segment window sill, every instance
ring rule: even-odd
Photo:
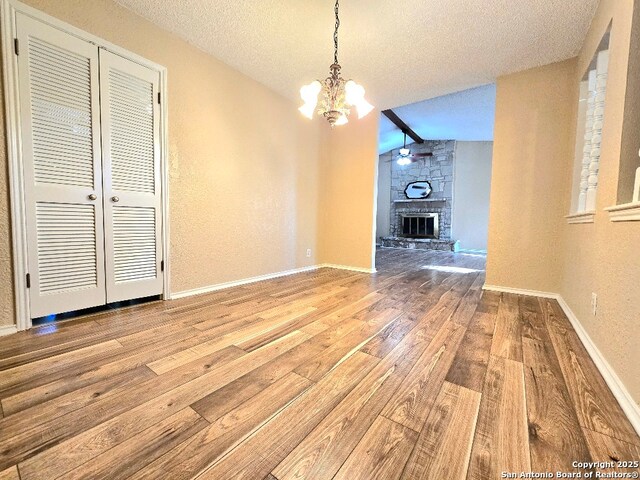
[[[565,216],[567,223],[571,224],[575,224],[594,223],[595,219],[595,211],[590,211],[586,212],[582,212],[569,215]]]
[[[631,203],[623,204],[605,208],[605,210],[609,212],[610,220],[614,222],[633,221],[640,221],[640,202],[635,202]]]

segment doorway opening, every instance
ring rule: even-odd
[[[491,84],[383,111],[380,122],[376,232],[376,245],[378,249],[398,248],[484,255],[487,248],[489,205],[495,107],[495,85]]]

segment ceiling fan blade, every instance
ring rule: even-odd
[[[417,158],[431,157],[434,154],[430,152],[424,152],[426,153],[417,153],[410,155]]]

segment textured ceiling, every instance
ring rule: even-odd
[[[493,82],[497,76],[569,58],[578,52],[599,0],[343,0],[340,7],[340,60],[345,78],[352,78],[366,87],[368,100],[381,109],[402,105]],[[289,98],[298,98],[299,87],[315,78],[324,78],[332,61],[333,0],[115,0],[121,4]]]
[[[412,130],[426,140],[493,141],[496,89],[494,84],[490,84],[392,109]],[[381,114],[379,133],[379,154],[402,146],[404,140],[402,132],[389,120]],[[408,143],[413,141],[408,137]]]

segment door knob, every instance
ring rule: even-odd
[[[88,195],[88,199],[93,201],[94,200],[98,199],[97,198],[96,194],[91,193],[93,194]]]
[[[115,203],[119,202],[119,197],[117,196],[113,196],[112,198],[111,196],[111,201]]]

